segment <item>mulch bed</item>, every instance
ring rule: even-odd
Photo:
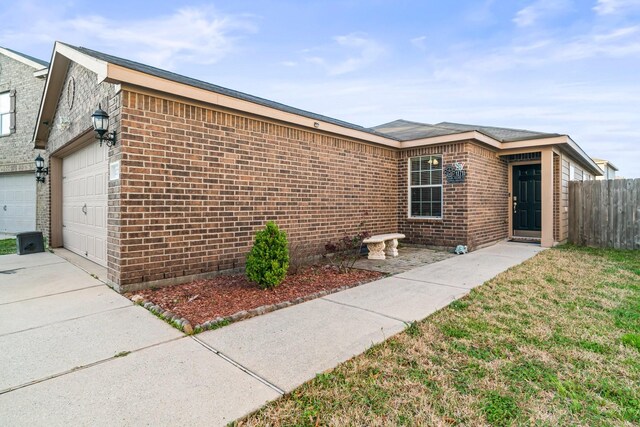
[[[263,291],[255,284],[248,281],[244,275],[226,275],[204,280],[152,290],[144,290],[135,293],[148,300],[190,321],[193,326],[218,317],[225,317],[239,312],[293,300],[323,291],[365,283],[385,276],[379,272],[353,269],[346,273],[339,273],[332,266],[311,266],[300,269],[296,274],[288,275],[282,284],[273,289]]]

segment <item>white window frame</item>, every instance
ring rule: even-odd
[[[2,123],[3,116],[9,116],[9,121],[8,119],[9,124],[8,129],[2,128],[0,132],[0,137],[8,136],[15,132],[15,93],[14,89],[9,91],[0,92],[0,96],[7,96],[9,109],[5,112],[0,112],[0,127]]]
[[[416,158],[429,157],[438,157],[441,164],[442,174],[444,170],[443,155],[441,154],[428,154],[430,155],[415,156],[407,159],[407,194],[408,206],[407,215],[409,219],[425,219],[442,220],[444,217],[444,176],[442,176],[441,184],[437,185],[427,185],[411,186],[411,160]],[[428,187],[440,187],[441,191],[440,192],[441,216],[413,216],[411,213],[411,203],[412,205],[411,192],[412,188],[425,188]]]

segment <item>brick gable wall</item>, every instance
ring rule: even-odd
[[[109,253],[121,270],[111,278],[119,287],[229,269],[243,265],[255,233],[267,220],[275,220],[293,242],[307,242],[319,250],[327,240],[358,231],[361,225],[375,233],[397,231],[397,153],[390,149],[221,111],[123,89],[121,117],[121,173],[119,183],[120,214],[114,220],[114,248]]]

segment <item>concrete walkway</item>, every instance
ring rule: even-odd
[[[408,322],[424,318],[494,276],[534,255],[541,250],[538,246],[504,242],[475,252],[413,269],[404,273],[188,338],[111,290],[83,270],[50,253],[23,256],[9,255],[0,257],[0,417],[3,425],[121,425],[156,424],[223,425],[252,411],[329,369],[406,328]]]

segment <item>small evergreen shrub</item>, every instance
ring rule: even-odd
[[[260,288],[264,289],[273,288],[280,284],[285,278],[289,265],[288,243],[286,233],[280,230],[274,222],[269,221],[266,225],[265,229],[257,232],[253,246],[247,257],[245,273],[249,280],[258,284]]]

